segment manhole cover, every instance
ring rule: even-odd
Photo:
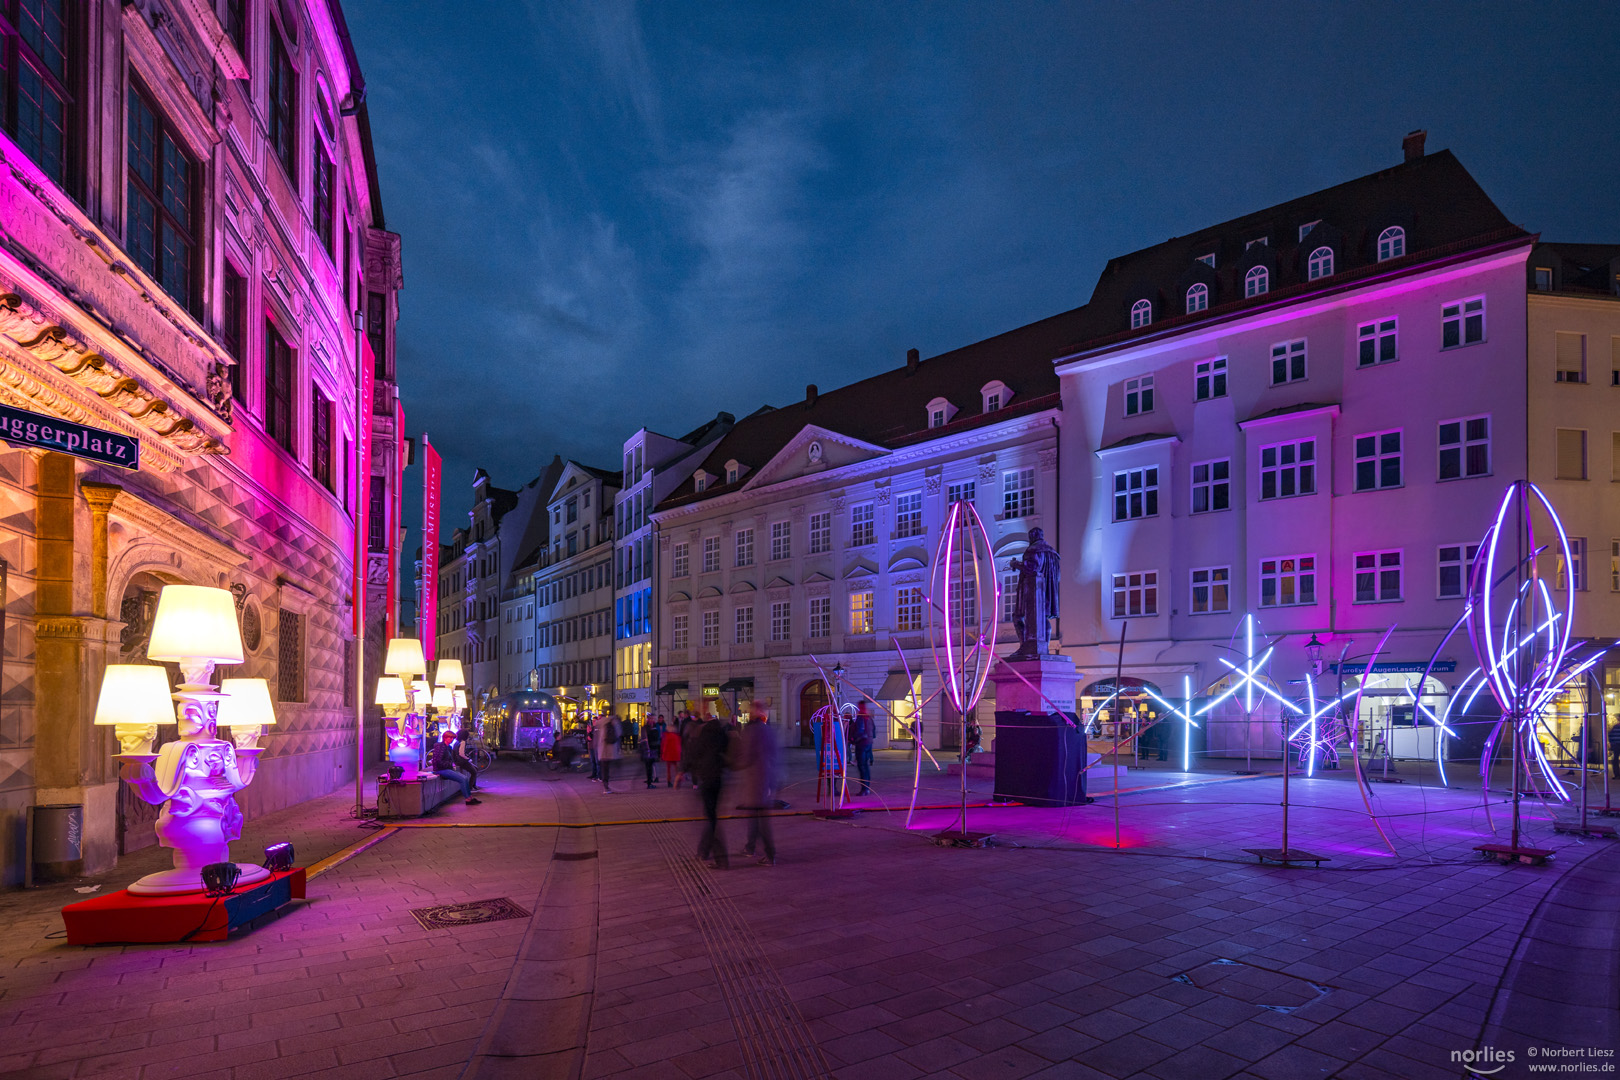
[[[1332,989],[1303,978],[1229,959],[1221,958],[1173,976],[1176,981],[1265,1009],[1286,1014],[1327,994]]]
[[[507,920],[528,918],[531,914],[506,898],[497,898],[464,903],[443,905],[419,909],[412,909],[412,914],[424,929],[451,928]]]

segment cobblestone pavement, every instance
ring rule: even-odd
[[[814,819],[810,755],[793,752],[776,867],[740,857],[744,821],[724,822],[733,870],[713,871],[694,859],[697,804],[689,790],[646,789],[625,762],[611,796],[583,777],[505,761],[490,773],[483,806],[455,806],[377,835],[347,816],[353,793],[340,793],[251,823],[238,855],[290,836],[306,864],[372,839],[373,845],[311,878],[308,900],[221,944],[79,949],[51,939],[71,886],[0,895],[11,932],[0,946],[0,1075],[26,1077],[336,1077],[893,1078],[1403,1078],[1467,1076],[1452,1054],[1486,1045],[1516,1053],[1499,1077],[1525,1076],[1530,1046],[1613,1049],[1620,844],[1555,835],[1542,807],[1526,811],[1531,842],[1558,852],[1544,868],[1482,863],[1471,847],[1491,838],[1479,793],[1414,784],[1375,786],[1376,827],[1355,785],[1342,776],[1291,783],[1290,844],[1328,857],[1320,868],[1259,866],[1242,848],[1279,846],[1281,780],[1219,773],[1129,772],[1121,796],[1066,810],[987,806],[989,783],[972,777],[968,828],[993,834],[992,847],[937,847],[929,835],[956,823],[957,778],[930,775],[912,829],[904,828],[910,765],[898,755],[879,761],[877,790],[850,821]],[[411,908],[507,896],[534,917],[424,931]],[[166,858],[147,851],[96,883],[115,889]]]

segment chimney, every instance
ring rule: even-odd
[[[920,362],[920,354],[918,349],[913,348],[907,350],[907,360],[906,365],[908,374],[914,374],[918,369]]]
[[[805,398],[805,404],[807,409],[815,405],[818,398],[818,389],[816,384],[807,384]]]
[[[1423,158],[1425,154],[1426,129],[1418,129],[1407,134],[1402,141],[1405,162],[1409,163]]]

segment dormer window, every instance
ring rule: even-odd
[[[942,397],[937,397],[928,403],[926,407],[927,425],[930,429],[943,427],[951,421],[957,410],[948,400]]]
[[[983,406],[983,412],[988,413],[998,411],[1008,403],[1013,395],[1011,391],[1005,384],[998,380],[994,380],[981,387],[981,395]]]
[[[1269,272],[1265,266],[1255,266],[1248,271],[1245,277],[1245,297],[1254,297],[1266,293],[1269,288]]]
[[[1204,311],[1208,308],[1209,292],[1208,286],[1200,282],[1191,286],[1186,292],[1186,310],[1188,314]]]
[[[1135,302],[1131,309],[1131,324],[1132,330],[1148,326],[1152,320],[1152,306],[1149,300],[1142,299]]]
[[[1212,268],[1216,267],[1216,252],[1210,252],[1203,255],[1198,256],[1196,260]]]
[[[1332,275],[1334,271],[1334,256],[1331,248],[1324,246],[1311,251],[1308,262],[1308,279],[1313,280]]]
[[[1535,267],[1534,274],[1535,290],[1540,291],[1553,291],[1553,269],[1549,267]]]
[[[1269,245],[1269,236],[1263,236],[1248,241],[1245,246],[1245,251],[1258,245],[1265,246]]]
[[[1378,258],[1380,262],[1404,256],[1405,251],[1405,236],[1403,227],[1391,226],[1380,233],[1377,244]]]
[[[1321,224],[1321,219],[1317,219],[1299,226],[1297,240],[1303,242],[1306,237],[1317,225]]]
[[[711,478],[709,473],[701,469],[693,474],[694,491],[701,492],[705,491]]]
[[[746,470],[736,459],[731,459],[726,462],[725,467],[725,484],[733,484],[738,481]]]

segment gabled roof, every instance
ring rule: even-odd
[[[891,454],[888,449],[811,423],[799,431],[766,463],[740,483],[743,490],[766,486],[809,472]],[[812,463],[808,457],[811,444],[821,444],[820,462]],[[842,448],[843,453],[836,453],[828,448],[829,443]]]

